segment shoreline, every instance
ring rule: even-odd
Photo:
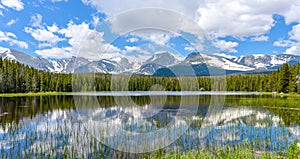
[[[38,92],[34,93],[30,92],[32,93],[2,93],[1,92],[0,97],[21,97],[36,96],[46,96],[61,95],[66,95],[71,93],[69,92]]]
[[[93,93],[106,94],[110,94],[113,92],[111,91],[102,91],[98,92],[54,92],[40,92],[20,93],[0,93],[0,97],[17,97],[36,96],[44,96],[63,95],[76,95]],[[221,92],[218,92],[225,95],[230,95],[241,94],[245,93],[246,94],[267,95],[274,95],[274,93],[272,92],[248,92],[230,91],[225,91]],[[296,93],[286,93],[282,94],[277,92],[275,95],[277,97],[300,97],[300,94]],[[185,91],[193,94],[191,95],[197,95],[195,94],[203,95],[207,94],[208,95],[216,93],[215,91]],[[167,93],[174,93],[179,95],[183,92],[186,92],[184,91],[161,91]],[[150,91],[128,91],[126,92],[135,93],[145,93]],[[123,93],[123,91],[115,91],[115,93]]]

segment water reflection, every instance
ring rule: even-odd
[[[47,157],[48,155],[61,157],[65,157],[66,153],[72,156],[83,156],[87,157],[98,156],[106,156],[119,158],[124,157],[132,158],[143,154],[132,154],[119,152],[107,146],[107,143],[122,145],[125,137],[131,138],[132,144],[140,147],[130,147],[130,149],[135,149],[146,148],[150,145],[159,146],[152,143],[166,144],[162,141],[154,141],[154,135],[160,135],[171,138],[179,133],[179,139],[171,143],[164,149],[167,151],[183,151],[205,147],[211,149],[226,145],[235,145],[242,144],[246,141],[252,144],[254,149],[262,151],[265,150],[280,151],[286,149],[288,145],[297,139],[300,140],[300,130],[298,118],[293,118],[298,112],[296,110],[290,111],[263,107],[238,105],[246,99],[247,101],[263,99],[268,101],[270,97],[252,96],[226,96],[225,106],[220,110],[216,106],[215,111],[209,111],[208,107],[211,103],[212,96],[197,96],[199,97],[188,96],[185,98],[181,96],[166,96],[164,106],[151,104],[151,97],[147,96],[121,97],[117,100],[125,102],[123,106],[117,105],[113,96],[105,96],[97,97],[97,101],[88,102],[90,105],[84,105],[87,101],[91,101],[89,96],[82,97],[82,107],[76,107],[72,96],[59,96],[4,98],[0,98],[0,119],[1,123],[0,132],[0,150],[1,154],[0,158],[8,157],[13,158],[24,156],[32,157],[38,154]],[[163,130],[158,133],[154,133],[146,138],[139,135],[131,135],[134,133],[142,133],[157,132],[157,130]],[[128,136],[118,136],[120,129],[132,133]],[[98,140],[95,138],[95,134],[101,136],[102,140],[106,139],[106,144],[99,144]],[[197,98],[199,104],[196,106],[189,103]],[[133,100],[136,105],[127,105],[127,100]],[[140,140],[148,141],[148,145],[140,145]],[[102,127],[109,127],[109,130],[103,131]],[[86,127],[86,123],[80,121],[86,121],[90,127]],[[92,135],[90,131],[98,131]]]

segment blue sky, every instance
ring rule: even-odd
[[[251,54],[281,54],[283,53],[300,55],[300,11],[300,2],[289,0],[284,1],[278,0],[256,0],[252,1],[238,0],[191,0],[187,2],[181,0],[167,1],[157,1],[145,0],[143,3],[137,0],[113,0],[109,1],[103,0],[38,0],[34,1],[16,0],[0,0],[0,20],[1,24],[0,31],[0,47],[15,49],[34,56],[38,56],[46,58],[66,58],[80,54],[91,58],[95,58],[94,53],[101,48],[106,48],[103,55],[97,55],[96,58],[122,56],[137,52],[145,54],[149,54],[161,51],[171,51],[179,53],[185,56],[189,53],[196,50],[204,53],[203,47],[208,43],[201,43],[201,38],[190,29],[194,23],[204,31],[216,48],[210,49],[211,53],[224,53],[230,55],[239,56]],[[126,12],[148,7],[166,9],[186,17],[179,21],[185,24],[183,27],[180,23],[173,25],[178,28],[176,33],[169,31],[156,29],[150,30],[140,29],[122,34],[122,29],[129,25],[138,23],[138,19],[151,19],[151,14],[143,15],[143,12],[136,12],[137,14],[133,16],[126,15]],[[169,12],[165,12],[166,14],[156,21],[157,24],[165,26],[164,22],[174,17],[165,16]],[[190,39],[185,39],[183,35],[189,35]],[[118,18],[126,19],[126,21],[118,20]],[[92,39],[96,41],[86,41]]]

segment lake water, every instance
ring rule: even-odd
[[[6,97],[0,98],[0,158],[8,157],[13,158],[24,156],[28,157],[37,155],[45,157],[49,156],[64,157],[91,157],[95,156],[119,158],[131,158],[146,154],[151,154],[155,151],[160,150],[182,152],[204,148],[212,150],[225,146],[236,146],[251,145],[255,151],[284,151],[293,142],[300,139],[300,101],[296,98],[264,96],[256,93],[252,94],[236,93],[193,93],[189,94],[183,93],[155,93],[149,94],[140,92],[130,93],[119,93],[77,94],[75,96],[69,95],[26,97]]]

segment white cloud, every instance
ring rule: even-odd
[[[144,8],[163,8],[182,13],[186,16],[194,20],[203,28],[211,34],[213,34],[217,37],[231,36],[241,38],[249,36],[258,36],[269,32],[274,25],[273,15],[276,14],[284,15],[288,23],[295,22],[295,21],[300,22],[300,1],[290,0],[255,0],[251,1],[239,0],[208,0],[204,1],[194,0],[185,1],[179,0],[174,0],[170,3],[169,1],[160,1],[146,0],[142,1],[138,0],[127,0],[126,2],[122,0],[112,0],[108,1],[104,0],[82,0],[86,5],[90,5],[96,8],[100,12],[105,13],[108,17],[112,17],[124,12]],[[136,15],[129,21],[131,22],[140,17],[148,20],[147,12],[143,14],[142,11],[140,15]],[[161,15],[166,21],[170,22],[167,16]],[[158,24],[164,25],[164,22],[158,22]],[[115,7],[117,3],[119,7]],[[177,24],[174,26],[178,28]],[[175,24],[177,23],[170,23]]]
[[[260,42],[265,42],[269,40],[269,37],[267,36],[261,35],[263,36],[258,36],[251,38],[251,41]]]
[[[282,47],[286,47],[295,45],[295,42],[294,42],[290,40],[277,40],[279,41],[275,41],[273,44],[273,46]]]
[[[58,26],[55,24],[54,24],[51,26],[43,26],[42,21],[43,17],[39,14],[36,14],[32,16],[30,21],[31,25],[34,28],[26,27],[24,29],[24,31],[29,34],[36,40],[39,42],[38,47],[39,48],[51,47],[55,47],[58,42],[66,40],[64,38],[60,38],[57,33],[59,30]],[[41,50],[40,52],[42,52]]]
[[[31,18],[30,22],[32,27],[40,27],[41,29],[42,25],[42,15],[38,14],[34,14],[36,15],[31,16]]]
[[[289,24],[293,22],[298,22],[299,24],[300,20],[300,1],[296,0],[289,0],[288,2],[291,4],[288,10],[284,13],[282,14],[285,16],[285,20],[287,24]]]
[[[17,38],[17,37],[14,33],[8,32],[6,32],[6,34],[8,37]]]
[[[300,46],[298,45],[294,45],[296,46],[293,46],[289,48],[285,51],[285,54],[291,54],[296,55],[300,55]]]
[[[53,44],[46,42],[42,42],[44,43],[39,43],[38,46],[39,50],[40,49],[48,47],[53,47]]]
[[[204,27],[207,32],[214,34],[218,37],[233,36],[237,37],[254,36],[263,34],[268,32],[273,26],[274,21],[272,15],[274,13],[282,11],[286,5],[281,1],[277,0],[264,0],[255,0],[251,1],[237,0],[234,1],[230,0],[214,0],[209,2],[204,6],[200,6],[197,12],[198,12],[199,16],[197,21],[199,25]],[[277,3],[282,3],[281,5]]]
[[[147,30],[140,30],[132,32],[131,35],[139,37],[143,39],[143,40],[147,40],[160,45],[166,45],[169,40],[173,37],[177,35],[173,35],[167,32],[155,30],[149,29],[151,30],[145,29]]]
[[[221,51],[226,52],[235,53],[238,51],[235,49],[239,44],[236,42],[232,42],[230,41],[228,42],[224,40],[219,40],[215,42],[216,47],[220,48]]]
[[[75,24],[71,21],[70,23],[69,21],[67,28],[60,29],[58,32],[68,38],[69,38],[69,44],[75,48],[75,49],[79,49],[80,48],[82,44],[81,43],[85,41],[83,40],[97,40],[97,41],[102,43],[104,41],[102,38],[104,33],[103,32],[99,32],[89,29],[89,25],[88,24],[84,22],[80,24]],[[94,38],[90,35],[93,35],[95,39],[91,39]]]
[[[143,51],[140,47],[134,46],[126,46],[124,47],[126,52],[132,52],[136,51],[139,52]]]
[[[72,49],[71,47],[67,47],[63,48],[54,47],[50,49],[38,50],[36,50],[35,53],[43,57],[44,58],[68,58],[72,57],[72,52],[71,54]]]
[[[172,10],[191,17],[191,18],[195,18],[195,11],[197,10],[198,6],[203,4],[204,2],[205,1],[197,0],[190,0],[186,1],[178,0],[172,0],[172,2],[166,0],[164,1],[142,0],[144,1],[138,0],[125,0],[127,1],[119,0],[109,0],[111,1],[103,0],[82,0],[83,4],[90,5],[94,7],[100,12],[102,12],[106,14],[110,17],[128,11],[136,9],[147,8],[162,8]],[[118,7],[115,6],[117,5]]]
[[[186,46],[184,49],[184,50],[189,51],[195,51],[195,48],[193,47]]]
[[[148,44],[144,45],[140,46],[142,47],[134,46],[125,46],[121,53],[122,53],[122,55],[129,59],[131,61],[140,62],[145,62],[145,60],[150,58],[157,50],[156,51],[155,46]]]
[[[295,40],[299,42],[300,42],[300,24],[298,24],[294,26],[293,27],[291,32],[289,32],[290,39]]]
[[[63,2],[61,1],[67,2],[69,0],[52,0],[50,1],[54,3],[57,2]]]
[[[25,32],[29,34],[36,40],[40,42],[45,42],[50,43],[54,45],[58,43],[58,42],[64,40],[60,38],[52,32],[45,29],[35,29],[27,27],[25,27]]]
[[[53,26],[47,26],[47,29],[51,32],[58,32],[59,30],[58,26],[55,24],[51,25]]]
[[[140,40],[138,38],[132,37],[134,38],[130,38],[126,40],[126,42],[135,43],[133,42],[138,42]]]
[[[298,24],[292,27],[292,31],[289,32],[289,39],[287,40],[282,40],[274,43],[274,45],[285,47],[290,46],[290,48],[288,48],[285,52],[285,54],[291,54],[300,55],[300,24]]]
[[[24,9],[24,3],[20,0],[1,0],[1,3],[5,6],[16,10],[19,11]]]
[[[7,23],[7,24],[5,25],[10,26],[16,23],[17,20],[16,19],[12,19],[8,22]]]
[[[17,40],[17,36],[13,33],[9,32],[4,32],[0,31],[0,42],[4,41],[5,42],[9,43],[10,46],[16,45],[21,48],[28,49],[28,44],[26,42]]]
[[[91,17],[93,18],[92,25],[95,27],[100,24],[99,23],[100,18],[96,16]]]
[[[125,46],[123,51],[122,49],[122,54],[125,55],[134,55],[131,53],[134,53],[136,55],[143,55],[147,56],[147,57],[151,55],[155,52],[157,51],[155,47],[155,46],[148,44],[141,47],[133,46]],[[149,52],[151,49],[151,53]]]
[[[54,41],[50,41],[47,37],[50,37],[51,34],[57,36],[54,34],[59,34],[67,39],[67,41],[70,47],[60,48],[56,46],[52,46],[52,48],[46,49],[36,50],[36,53],[44,57],[53,58],[64,58],[73,56],[77,56],[84,57],[89,59],[98,60],[101,58],[111,57],[119,55],[121,51],[116,47],[112,45],[105,42],[103,38],[104,32],[98,32],[94,30],[90,29],[88,24],[84,22],[80,24],[76,24],[72,21],[68,23],[67,28],[60,28],[54,24],[51,26],[47,26],[47,30],[37,29],[33,31],[39,31],[40,33],[35,35],[41,35],[42,31],[49,36],[35,36],[39,41],[45,41],[38,46],[41,47],[49,47],[49,44],[58,42],[63,39],[58,38]],[[42,38],[41,37],[46,37]]]
[[[146,9],[141,9],[129,12],[110,18],[107,26],[111,29],[113,33],[120,35],[130,35],[161,45],[166,45],[170,40],[172,38],[180,36],[194,45],[201,48],[200,41],[201,44],[204,35],[206,35],[202,28],[198,26],[196,22],[190,19],[185,16],[173,11],[158,9],[148,8]]]

